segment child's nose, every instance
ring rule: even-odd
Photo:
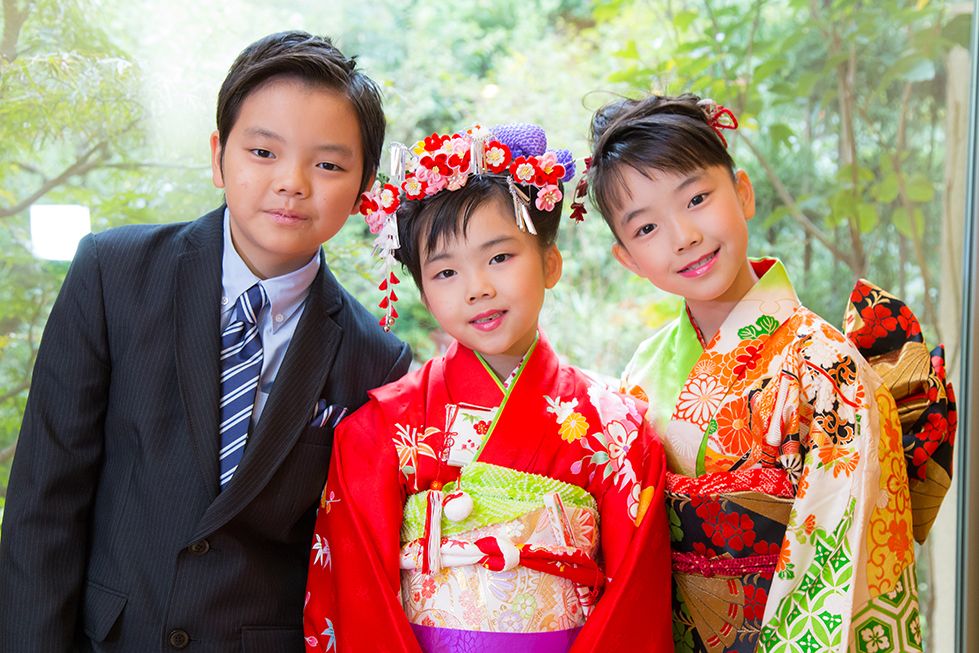
[[[676,221],[675,238],[674,248],[677,253],[680,253],[699,243],[702,239],[702,235],[697,227],[689,220],[681,219]]]
[[[277,188],[277,192],[288,196],[305,197],[309,195],[309,178],[303,166],[297,165],[284,164],[281,168],[281,172],[276,181]]]
[[[481,299],[486,298],[491,298],[495,296],[495,289],[488,279],[481,275],[477,275],[473,277],[468,289],[468,303],[472,304]]]

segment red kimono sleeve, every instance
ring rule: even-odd
[[[642,491],[639,511],[640,517],[638,526],[628,516],[622,491],[607,492],[600,501],[600,525],[606,572],[610,579],[593,613],[589,616],[572,649],[573,653],[627,650],[631,653],[673,651],[672,627],[670,542],[664,495],[665,477],[665,453],[659,440],[644,420],[636,447],[641,453],[633,459]]]
[[[304,630],[307,652],[328,651],[343,653],[392,651],[400,653],[420,651],[400,601],[399,536],[403,513],[403,493],[400,481],[397,455],[377,404],[372,400],[337,427],[330,470],[317,516],[310,559],[304,620]]]

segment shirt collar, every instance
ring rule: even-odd
[[[239,295],[259,281],[269,298],[272,330],[274,332],[291,317],[302,304],[320,267],[320,255],[318,251],[306,265],[292,272],[283,275],[262,280],[252,273],[234,247],[230,233],[230,212],[226,207],[224,215],[224,242],[222,264],[222,314],[231,311]]]

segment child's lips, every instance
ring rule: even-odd
[[[307,219],[303,214],[293,211],[281,209],[273,209],[267,211],[274,221],[280,224],[295,224],[303,222]]]
[[[692,278],[701,276],[709,271],[713,266],[717,259],[719,248],[676,271],[682,276]]]
[[[477,329],[483,331],[490,331],[498,327],[506,313],[504,309],[484,312],[478,315],[468,323]]]

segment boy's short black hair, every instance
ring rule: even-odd
[[[375,83],[361,71],[356,69],[356,57],[346,57],[327,37],[314,36],[302,31],[286,31],[268,35],[247,46],[234,61],[220,89],[217,104],[217,127],[222,155],[230,133],[239,116],[241,107],[247,97],[273,78],[293,78],[312,86],[321,86],[335,91],[347,97],[357,114],[363,151],[363,165],[361,192],[366,189],[379,164],[386,126],[380,91]]]
[[[698,103],[701,98],[690,93],[679,96],[650,96],[639,100],[623,99],[606,104],[594,114],[591,125],[592,156],[588,177],[589,187],[593,200],[609,226],[613,228],[611,215],[621,204],[622,194],[625,190],[622,173],[623,166],[632,168],[646,176],[655,171],[685,174],[715,166],[724,166],[734,175],[734,162],[722,140],[710,125],[704,110]]]
[[[433,197],[403,202],[397,212],[399,239],[399,247],[394,253],[396,258],[411,274],[419,290],[423,290],[421,278],[422,251],[429,252],[438,247],[441,242],[466,235],[469,222],[474,211],[488,202],[499,202],[503,210],[509,214],[515,212],[505,176],[481,174],[470,176],[465,186],[455,191],[442,191]],[[520,189],[530,197],[528,212],[536,230],[539,246],[543,250],[555,243],[562,209],[562,202],[557,202],[551,211],[542,211],[535,206],[538,189],[531,185],[519,185]],[[563,191],[563,185],[559,182],[558,186]]]

